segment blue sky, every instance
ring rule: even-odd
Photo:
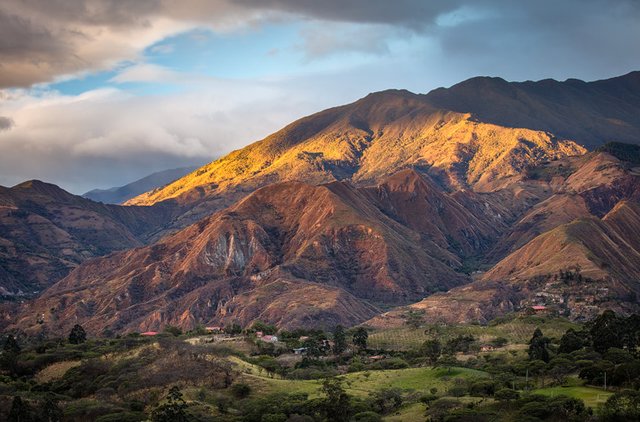
[[[640,5],[632,0],[579,0],[524,2],[501,0],[394,0],[328,0],[321,2],[302,0],[228,0],[165,2],[154,0],[76,0],[32,2],[5,0],[0,6],[0,185],[11,185],[33,178],[51,181],[75,193],[124,184],[155,171],[207,161],[259,139],[301,116],[358,99],[370,92],[396,87],[422,93],[478,75],[500,76],[510,80],[581,78],[591,80],[616,76],[640,68]]]

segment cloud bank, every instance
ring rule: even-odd
[[[325,0],[31,0],[5,0],[0,3],[0,184],[9,185],[32,177],[52,181],[75,192],[121,184],[156,170],[202,162],[258,139],[300,116],[386,88],[405,88],[421,92],[477,75],[493,75],[515,80],[575,77],[590,80],[614,76],[640,69],[640,2],[633,0],[582,0],[519,2],[504,0]],[[267,37],[277,28],[295,28],[289,40],[275,42],[264,56],[243,57],[241,44],[228,66],[254,70],[255,77],[219,78],[197,66],[190,68],[182,63],[185,53],[171,38],[196,30],[218,35],[229,41],[261,29]],[[56,82],[81,80],[102,71],[111,72],[102,82],[90,83],[76,94],[52,89]],[[149,55],[172,57],[174,62],[154,62]],[[206,66],[214,70],[222,60],[214,56]]]

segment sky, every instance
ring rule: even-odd
[[[320,110],[353,101],[375,91],[398,87],[422,94],[441,86],[448,86],[474,76],[499,76],[512,81],[575,78],[594,81],[640,70],[640,0],[541,0],[524,2],[505,0],[5,0],[0,3],[0,185],[11,186],[28,179],[38,179],[54,183],[73,193],[122,185],[156,171],[190,165],[199,165],[266,136],[294,120]]]

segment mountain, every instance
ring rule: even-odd
[[[472,189],[482,192],[498,190],[510,179],[517,178],[524,168],[535,163],[570,155],[582,154],[586,151],[574,142],[558,138],[547,132],[508,128],[476,121],[470,113],[458,113],[435,108],[427,102],[427,97],[404,91],[386,91],[370,95],[352,104],[327,110],[299,120],[263,140],[231,153],[164,187],[131,199],[127,204],[150,205],[171,199],[185,207],[184,215],[176,222],[178,227],[194,222],[211,212],[229,205],[258,188],[280,181],[301,180],[316,184],[346,179],[359,186],[369,185],[404,168],[416,168],[432,177],[447,190]]]
[[[550,79],[534,82],[508,82],[500,78],[481,77],[473,78],[455,85],[448,89],[440,88],[427,94],[429,102],[436,107],[458,112],[471,113],[481,121],[507,127],[519,128],[523,127],[552,133],[559,137],[571,139],[590,149],[594,149],[604,143],[614,141],[636,144],[640,143],[640,70],[625,75],[609,79],[591,82],[572,79],[561,82]]]
[[[484,192],[500,189],[506,179],[516,177],[528,165],[563,156],[584,153],[582,147],[593,148],[610,141],[637,143],[640,138],[640,71],[619,77],[595,82],[545,80],[536,82],[507,82],[499,78],[473,78],[449,88],[439,88],[425,95],[418,95],[406,91],[390,90],[372,94],[351,104],[331,109],[303,118],[262,140],[213,162],[166,186],[131,199],[128,204],[149,205],[172,199],[186,207],[183,215],[174,225],[182,227],[232,203],[255,189],[277,181],[304,180],[313,183],[324,183],[336,180],[348,180],[360,186],[370,184],[405,167],[418,168],[432,176],[447,189],[471,189]]]
[[[483,249],[498,233],[488,216],[475,216],[450,195],[442,192],[426,177],[407,169],[373,188],[358,188],[347,182],[337,182],[316,186],[298,182],[282,182],[257,190],[238,203],[152,245],[89,261],[51,288],[25,311],[27,325],[33,324],[33,314],[44,314],[49,329],[63,330],[77,322],[96,333],[107,327],[115,331],[160,329],[166,323],[188,328],[199,324],[249,323],[260,318],[287,327],[347,324],[364,321],[379,312],[377,305],[410,303],[429,294],[469,282],[466,275],[454,271],[461,265],[453,246],[460,246],[460,254]],[[408,195],[418,199],[413,217],[418,220],[424,201],[430,200],[430,194],[441,218],[458,217],[440,228],[437,236],[431,236],[433,225],[416,226],[412,230],[392,217],[393,204],[401,204]],[[466,219],[478,223],[477,231],[465,232],[461,227]]]
[[[434,295],[408,307],[402,307],[373,318],[368,324],[375,326],[390,326],[402,324],[404,315],[411,309],[422,311],[427,320],[454,322],[488,321],[505,313],[522,310],[535,304],[544,305],[573,319],[586,320],[605,309],[614,309],[624,313],[637,312],[640,308],[637,298],[640,293],[640,241],[640,170],[634,162],[622,161],[607,153],[591,153],[585,156],[569,158],[541,166],[530,173],[536,180],[547,180],[554,194],[529,209],[504,235],[486,256],[492,264],[487,271],[474,274],[475,281],[467,285]]]
[[[0,293],[3,297],[32,296],[65,276],[83,261],[115,251],[140,246],[145,243],[154,230],[166,224],[171,219],[171,210],[165,205],[151,209],[147,207],[122,207],[100,204],[69,193],[54,185],[34,180],[10,188],[0,187]]]
[[[637,310],[635,212],[640,201],[638,151],[633,145],[603,142],[605,132],[620,140],[633,133],[637,74],[589,83],[544,81],[514,84],[478,77],[447,90],[418,95],[405,91],[386,91],[300,119],[266,138],[211,163],[166,186],[138,196],[117,209],[165,210],[160,224],[149,224],[142,240],[150,244],[88,260],[20,311],[18,326],[29,331],[48,330],[59,333],[80,322],[93,333],[156,330],[169,323],[187,329],[202,324],[249,323],[260,320],[286,327],[368,324],[399,324],[409,308],[421,309],[429,320],[485,321],[507,312],[522,311],[534,304],[544,304],[575,319],[587,318],[603,306],[623,311]],[[547,127],[515,127],[517,118],[532,126],[539,120],[574,139],[549,131]],[[589,119],[599,140],[595,143],[581,128]],[[478,96],[494,104],[498,112],[490,114]],[[592,153],[579,144],[602,145]],[[34,315],[44,316],[44,324],[36,324]],[[606,110],[607,102],[618,104]]]
[[[170,169],[154,173],[143,178],[120,187],[115,187],[108,189],[95,189],[85,193],[82,196],[91,200],[108,204],[121,204],[132,198],[147,192],[164,186],[194,171],[198,167],[181,167],[183,168]]]

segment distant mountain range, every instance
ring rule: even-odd
[[[170,169],[157,172],[135,181],[120,187],[115,187],[108,189],[95,189],[85,193],[82,196],[91,200],[108,204],[121,204],[131,199],[144,193],[164,186],[194,171],[198,167],[181,167],[183,168]]]
[[[189,328],[199,324],[249,324],[257,319],[287,327],[367,324],[400,325],[409,309],[419,310],[428,320],[485,321],[508,312],[520,312],[537,303],[575,319],[589,318],[605,306],[624,312],[638,311],[640,248],[640,167],[640,97],[640,72],[590,84],[576,80],[509,83],[497,78],[477,78],[421,96],[405,91],[385,91],[299,120],[268,137],[213,162],[161,188],[143,194],[114,209],[159,213],[136,238],[147,246],[112,248],[125,250],[85,262],[21,309],[18,324],[22,329],[62,331],[79,322],[92,332],[157,330],[168,324]],[[19,241],[21,234],[5,230],[2,241]],[[44,315],[44,324],[36,324],[34,315]],[[95,207],[89,200],[77,208]]]

